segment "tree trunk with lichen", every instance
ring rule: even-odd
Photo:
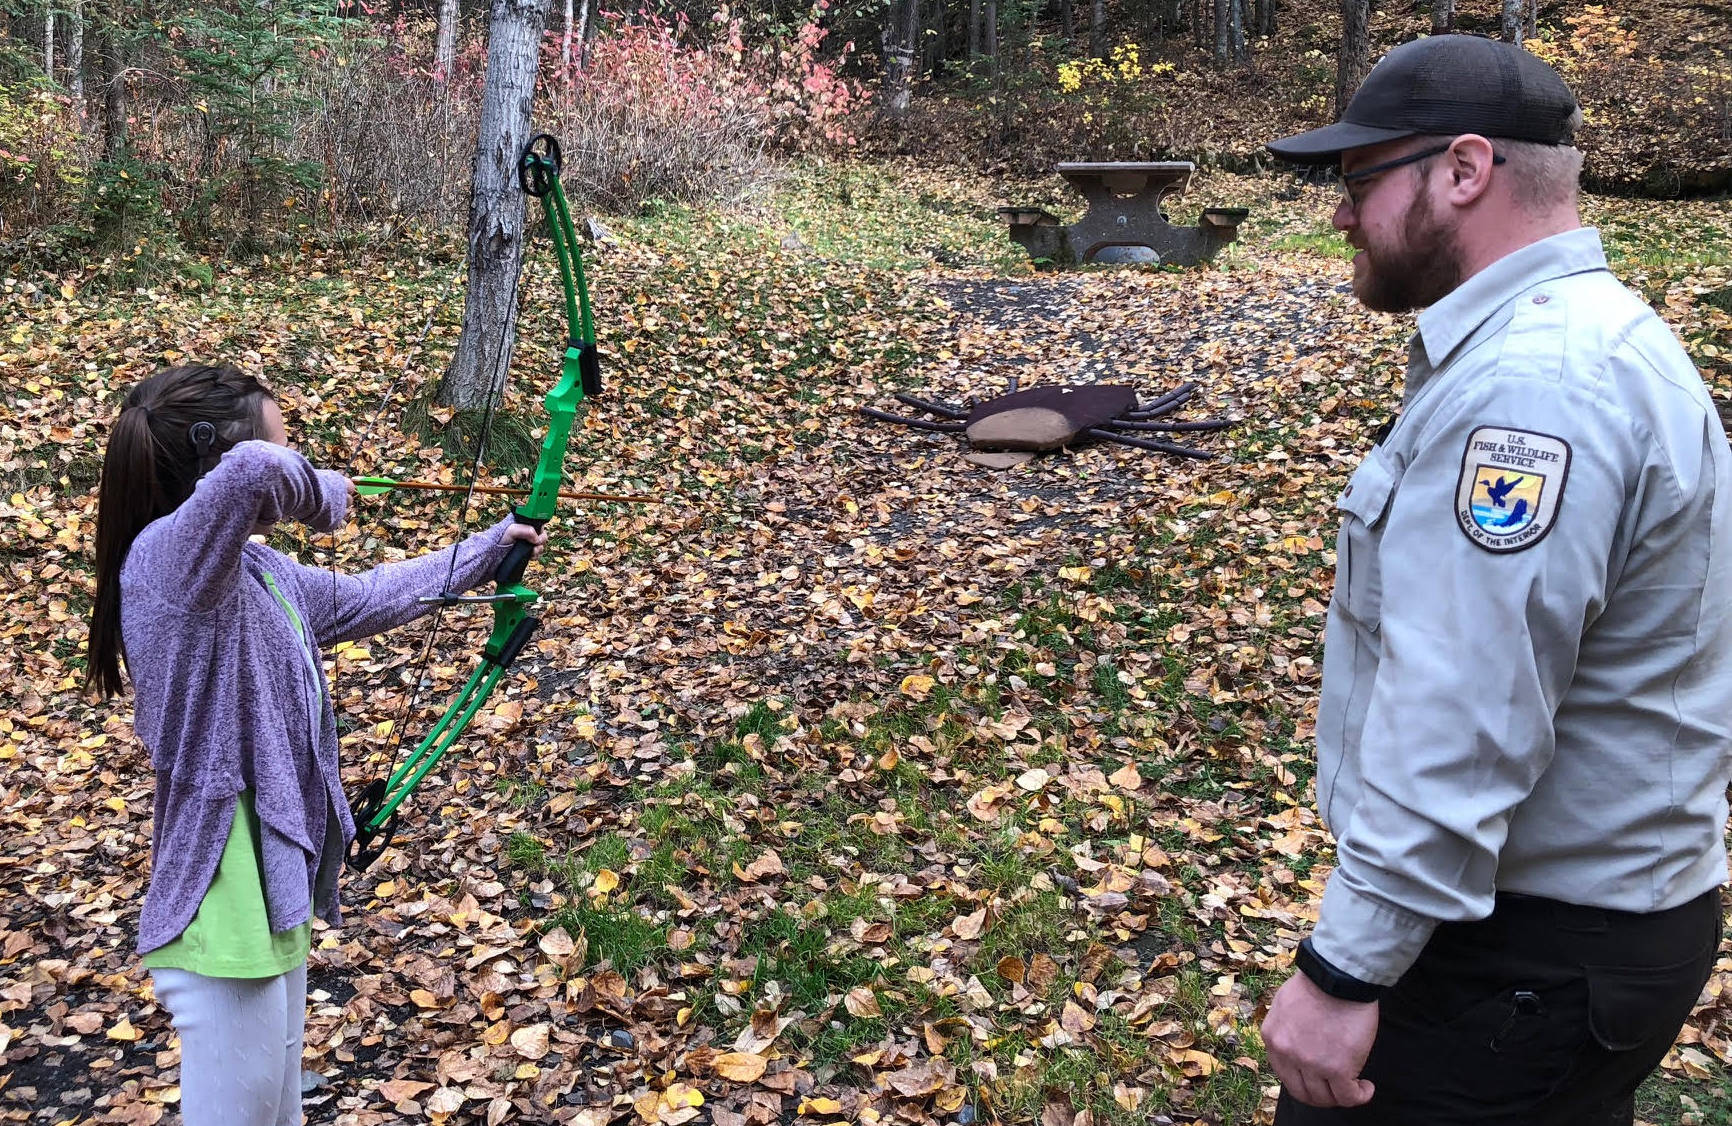
[[[531,113],[537,73],[538,49],[551,0],[494,0],[490,22],[486,75],[473,170],[468,240],[467,288],[462,333],[449,368],[435,393],[435,403],[464,410],[484,409],[508,368],[515,340],[516,288],[525,242],[527,198],[517,183],[517,161],[531,134]]]
[[[919,0],[898,0],[888,7],[881,37],[883,64],[881,103],[886,114],[898,119],[908,112],[915,73]]]
[[[72,95],[75,111],[82,120],[84,111],[84,83],[83,76],[85,23],[83,13],[83,0],[70,0],[67,11],[68,17],[66,63],[68,92]]]
[[[455,59],[456,33],[459,16],[459,0],[440,0],[434,63],[435,73],[439,82],[447,81]]]
[[[1500,31],[1501,38],[1507,42],[1520,44],[1522,37],[1524,0],[1502,0]]]

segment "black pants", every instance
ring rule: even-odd
[[[1377,1085],[1373,1100],[1358,1109],[1322,1109],[1306,1106],[1283,1090],[1276,1117],[1279,1126],[1631,1126],[1636,1089],[1667,1052],[1712,970],[1723,926],[1717,889],[1664,913],[1632,914],[1515,895],[1499,895],[1493,914],[1482,922],[1441,924],[1416,962],[1380,1002],[1379,1033],[1362,1075]]]

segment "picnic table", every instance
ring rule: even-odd
[[[1009,226],[1010,237],[1024,247],[1035,260],[1055,263],[1157,261],[1164,264],[1193,265],[1211,259],[1220,247],[1236,239],[1238,227],[1249,211],[1242,208],[1206,208],[1196,226],[1175,226],[1168,221],[1162,205],[1167,198],[1181,195],[1195,172],[1195,164],[1188,161],[1157,162],[1062,162],[1053,169],[1083,196],[1088,208],[1082,218],[1066,227],[1042,208],[1005,207],[998,210]]]

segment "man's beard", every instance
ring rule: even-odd
[[[1363,284],[1356,287],[1356,295],[1365,307],[1379,312],[1402,313],[1430,306],[1455,289],[1463,279],[1458,235],[1440,222],[1427,191],[1418,191],[1403,216],[1401,244],[1388,249],[1374,249],[1368,244],[1364,251],[1366,258]]]

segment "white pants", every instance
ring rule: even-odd
[[[181,1042],[181,1107],[185,1126],[301,1126],[301,1055],[306,1016],[306,963],[278,977],[258,979],[213,978],[174,968],[151,969],[156,997],[169,1011]]]

